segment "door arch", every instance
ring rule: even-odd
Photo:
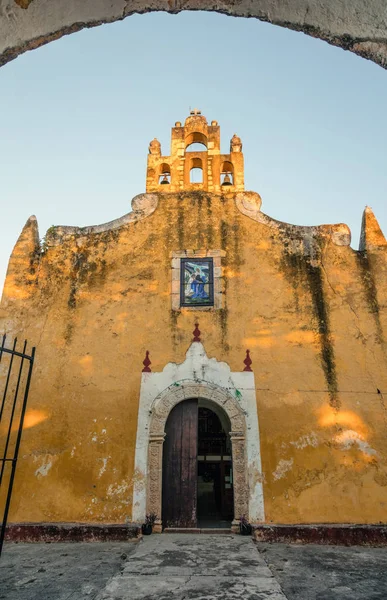
[[[230,423],[230,435],[232,450],[232,456],[234,503],[234,517],[232,523],[232,530],[237,530],[240,516],[248,514],[248,487],[245,440],[246,432],[245,416],[236,399],[225,389],[211,383],[190,381],[185,380],[173,384],[156,397],[151,409],[149,436],[148,458],[147,495],[146,506],[148,512],[154,512],[157,516],[155,531],[161,532],[163,462],[163,444],[165,437],[165,428],[168,417],[172,409],[182,401],[193,398],[209,402],[213,405],[217,405],[225,412]]]

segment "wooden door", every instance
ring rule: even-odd
[[[165,429],[166,435],[163,450],[163,477],[162,500],[162,520],[164,528],[169,527],[189,528],[196,527],[197,521],[196,511],[197,505],[197,447],[198,425],[198,399],[190,399],[177,404],[173,409],[168,417]]]

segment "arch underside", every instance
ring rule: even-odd
[[[251,17],[304,33],[353,52],[387,68],[387,6],[384,0],[370,0],[366,2],[355,0],[295,0],[291,2],[274,2],[270,0],[263,0],[252,2],[245,0],[235,3],[225,3],[220,10],[219,5],[211,0],[194,0],[166,3],[161,0],[136,0],[111,0],[111,2],[97,2],[93,0],[70,0],[64,4],[62,0],[50,0],[50,11],[45,0],[3,0],[0,7],[0,67],[26,51],[31,50],[63,36],[83,29],[121,20],[135,13],[158,11],[177,13],[183,10],[192,10],[215,11],[232,16]]]
[[[233,480],[234,484],[234,529],[240,516],[247,515],[249,511],[248,502],[249,494],[248,487],[245,438],[246,434],[246,427],[245,416],[235,399],[228,391],[214,384],[185,381],[178,385],[173,384],[161,393],[155,400],[152,407],[149,434],[148,465],[147,500],[146,504],[147,512],[152,512],[159,516],[161,515],[162,499],[162,451],[165,434],[165,427],[169,414],[176,405],[190,398],[196,398],[214,407],[217,413],[225,413],[230,424],[230,435],[232,447]],[[156,523],[161,531],[161,520]]]

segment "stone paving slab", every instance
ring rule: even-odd
[[[288,600],[387,600],[387,549],[382,547],[376,548],[360,546],[345,547],[341,546],[266,544],[258,543],[256,548],[264,558],[280,585]]]
[[[169,534],[144,537],[125,565],[124,575],[157,575],[166,574],[175,576],[196,575],[243,575],[252,576],[252,570],[258,569],[260,576],[272,578],[272,575],[264,560],[261,560],[254,544],[249,537],[232,535]]]
[[[63,543],[5,543],[0,561],[0,600],[95,600],[97,595],[112,575],[119,572],[127,557],[134,550],[135,542]]]
[[[232,600],[236,599],[251,600],[286,600],[277,581],[258,552],[251,538],[231,535],[164,534],[146,537],[138,544],[126,563],[122,572],[112,578],[96,600]]]
[[[270,583],[265,579],[255,577],[235,576],[230,577],[212,576],[171,577],[167,579],[163,576],[155,576],[147,577],[142,580],[135,577],[129,579],[124,577],[114,579],[98,597],[99,600],[214,600],[286,600],[277,582],[273,578]]]

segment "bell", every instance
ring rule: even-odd
[[[226,173],[223,181],[222,186],[228,186],[232,185],[231,179],[229,173]]]
[[[168,179],[168,175],[166,174],[164,174],[163,178],[160,184],[165,185],[165,184],[169,184],[170,183]]]

